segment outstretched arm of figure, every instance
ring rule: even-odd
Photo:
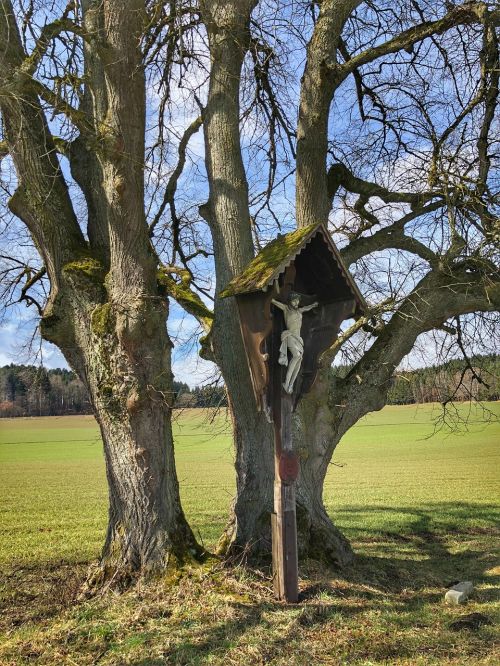
[[[287,305],[286,304],[281,302],[274,299],[273,298],[271,302],[272,302],[275,306],[284,311],[287,309]]]
[[[311,310],[317,307],[319,304],[320,303],[316,302],[298,309],[300,313]]]

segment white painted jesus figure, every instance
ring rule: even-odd
[[[302,313],[313,309],[318,306],[317,302],[307,306],[299,307],[300,301],[300,295],[293,292],[289,294],[288,305],[274,299],[271,301],[274,305],[283,311],[286,328],[281,335],[281,342],[279,360],[280,364],[288,367],[285,381],[283,387],[288,394],[292,394],[295,381],[299,372],[302,360],[304,347],[304,342],[300,335],[302,322]],[[288,351],[291,351],[291,360],[288,359]]]

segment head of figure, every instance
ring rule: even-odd
[[[291,292],[288,299],[289,303],[290,306],[294,308],[298,308],[300,304],[300,294],[294,293],[296,292]]]

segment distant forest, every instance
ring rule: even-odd
[[[49,369],[28,365],[11,365],[0,367],[0,417],[35,416],[49,416],[79,414],[92,414],[92,409],[86,389],[74,372],[66,369]],[[208,386],[191,389],[187,384],[174,381],[174,404],[178,407],[212,407],[227,404],[224,388],[219,386]]]
[[[470,400],[493,401],[500,399],[500,355],[483,355],[470,358],[468,363],[462,359],[451,360],[443,364],[412,370],[396,370],[388,394],[387,404],[397,405],[435,402],[466,401]],[[350,366],[341,366],[332,368],[332,382],[337,377],[345,376],[350,371]]]
[[[473,357],[469,366],[462,360],[453,360],[441,365],[409,371],[396,371],[388,397],[388,404],[405,404],[435,402],[475,400],[500,400],[500,355]],[[92,410],[84,385],[73,372],[65,369],[46,369],[41,367],[10,364],[0,368],[0,417],[64,415],[77,414],[90,414]],[[226,406],[227,402],[224,387],[215,385],[190,388],[187,384],[174,381],[174,405],[179,408],[210,407]],[[332,381],[350,371],[350,366],[332,367]]]

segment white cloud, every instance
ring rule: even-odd
[[[199,357],[197,349],[192,349],[188,354],[179,353],[174,355],[172,366],[173,373],[176,380],[185,383],[191,388],[205,383],[214,378],[218,373],[216,366],[212,363],[204,360]]]
[[[57,347],[50,343],[41,340],[35,332],[37,322],[31,317],[27,319],[13,320],[4,321],[0,326],[0,365],[19,364],[37,364],[41,362],[47,368],[68,368],[68,364]]]

